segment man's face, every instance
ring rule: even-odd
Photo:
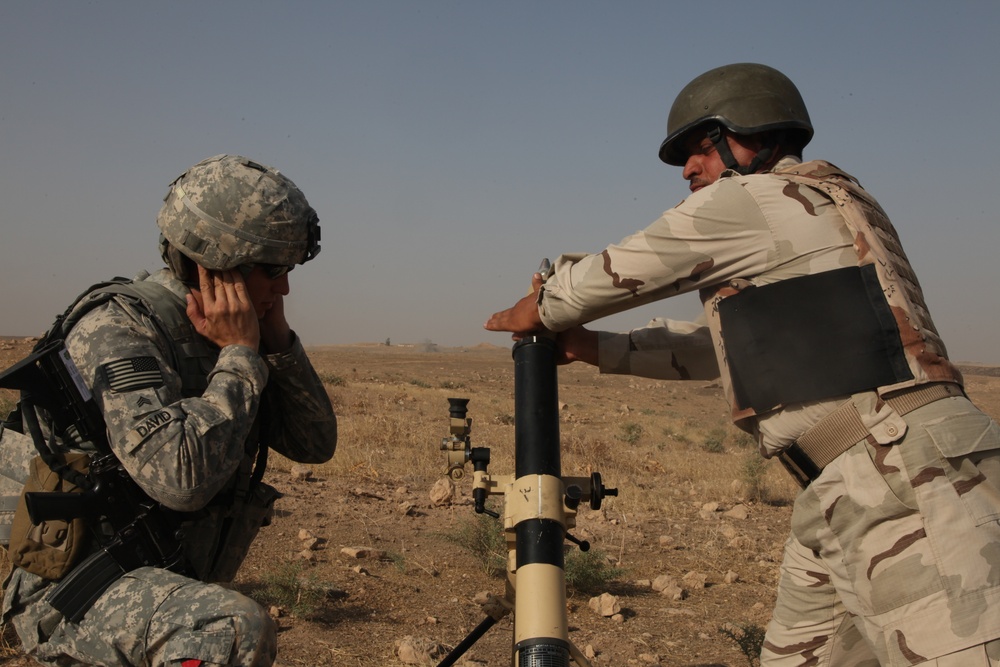
[[[721,173],[727,168],[711,140],[706,136],[700,133],[695,133],[685,141],[685,152],[689,155],[683,169],[683,178],[690,182],[690,189],[693,193],[717,181]],[[744,137],[726,132],[724,136],[738,164],[743,165],[749,164],[760,148],[759,142],[750,137]]]
[[[273,306],[276,299],[280,298],[289,293],[289,281],[287,272],[275,278],[269,276],[267,269],[255,264],[250,271],[244,275],[244,279],[248,294],[255,310],[258,319],[262,319]]]

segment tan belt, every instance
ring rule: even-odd
[[[819,476],[824,467],[849,448],[869,435],[869,430],[863,423],[853,401],[847,401],[822,419],[779,456],[781,462],[803,488]],[[903,415],[937,400],[949,397],[965,395],[960,385],[948,382],[925,384],[891,393],[882,398],[899,414]]]

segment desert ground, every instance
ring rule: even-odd
[[[497,520],[473,512],[470,465],[451,493],[441,442],[449,433],[448,397],[468,398],[472,446],[491,448],[490,475],[513,474],[514,428],[514,368],[509,347],[442,348],[426,342],[417,345],[375,344],[309,348],[309,354],[326,385],[338,413],[340,433],[337,454],[328,464],[302,467],[272,455],[266,480],[281,491],[274,522],[262,530],[234,586],[270,608],[280,627],[278,663],[282,667],[332,665],[356,666],[435,665],[486,618],[480,603],[487,595],[504,596],[502,536]],[[587,476],[596,471],[620,495],[605,498],[599,510],[582,504],[572,534],[593,546],[586,554],[567,542],[567,612],[570,640],[596,666],[739,666],[752,664],[747,644],[768,621],[796,487],[777,463],[762,461],[750,439],[726,422],[727,408],[718,383],[656,381],[602,374],[577,363],[559,369],[559,420],[563,476]],[[513,622],[507,615],[455,663],[476,667],[509,665]],[[996,368],[964,366],[969,396],[993,417],[1000,417],[1000,374]],[[21,654],[15,635],[4,627],[0,663],[20,667],[36,664]],[[0,368],[8,367],[27,353],[31,340],[4,339],[0,341]],[[9,409],[13,395],[0,392],[0,408]],[[489,507],[502,512],[503,496],[493,496]]]

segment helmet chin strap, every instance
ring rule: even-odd
[[[770,160],[774,152],[775,147],[774,140],[767,138],[764,145],[757,153],[748,165],[740,165],[733,154],[726,138],[726,134],[721,126],[716,125],[709,129],[707,136],[714,146],[727,169],[734,171],[742,175],[746,175],[755,173]]]

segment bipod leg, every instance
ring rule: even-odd
[[[574,663],[579,667],[592,667],[591,663],[583,654],[576,645],[569,641],[569,648],[570,656]]]
[[[439,663],[437,667],[450,667],[490,629],[501,619],[512,612],[512,606],[508,599],[490,595],[483,607],[488,616],[475,628]]]
[[[491,617],[487,617],[462,640],[438,665],[438,667],[450,667],[490,629],[496,624],[497,620]]]

